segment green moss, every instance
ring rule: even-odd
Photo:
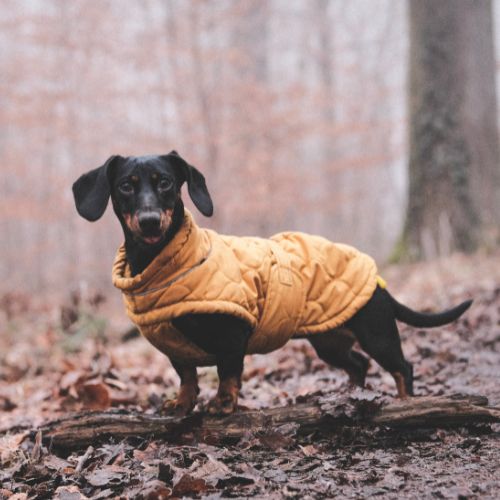
[[[85,341],[89,338],[102,341],[105,339],[105,332],[107,328],[107,321],[105,318],[98,315],[86,312],[81,312],[80,316],[77,322],[74,323],[69,330],[64,331],[60,328],[60,344],[64,351],[69,352],[76,352],[80,351]]]
[[[399,264],[406,263],[418,260],[412,253],[408,244],[408,241],[405,233],[403,233],[397,241],[388,259],[388,264]]]

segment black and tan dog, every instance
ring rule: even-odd
[[[125,242],[118,252],[113,271],[113,282],[123,292],[128,314],[148,340],[169,357],[181,380],[180,392],[176,400],[167,403],[167,408],[180,414],[187,414],[195,407],[198,395],[197,366],[216,364],[220,380],[217,396],[208,404],[210,413],[230,413],[236,409],[245,353],[267,353],[281,346],[291,338],[308,338],[321,359],[346,371],[353,383],[363,387],[369,362],[366,356],[352,349],[355,342],[394,377],[400,398],[414,394],[412,367],[403,357],[396,319],[417,327],[436,327],[457,319],[471,304],[469,300],[450,310],[435,314],[418,313],[397,302],[387,291],[372,259],[351,247],[301,233],[282,233],[269,239],[229,237],[198,227],[181,200],[181,186],[186,182],[192,202],[204,216],[212,216],[212,201],[202,174],[173,151],[167,155],[135,157],[111,156],[104,165],[81,176],[73,185],[76,207],[82,217],[93,222],[102,216],[110,198],[125,235]]]

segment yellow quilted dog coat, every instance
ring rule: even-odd
[[[141,274],[131,277],[124,246],[119,247],[113,268],[113,284],[122,291],[128,315],[148,340],[157,348],[177,363],[190,366],[213,365],[216,359],[192,343],[173,326],[172,318],[191,313],[226,313],[246,320],[253,329],[246,353],[266,353],[281,347],[292,337],[321,333],[339,326],[353,316],[371,297],[377,285],[377,268],[372,258],[347,245],[333,243],[321,237],[295,232],[278,233],[269,239],[227,236],[197,226],[191,214],[186,210],[182,226],[173,239]]]

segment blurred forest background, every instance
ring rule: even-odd
[[[137,412],[156,417],[177,393],[178,377],[164,356],[132,330],[111,282],[111,264],[123,236],[111,208],[95,225],[77,216],[70,186],[83,173],[102,165],[109,156],[177,152],[204,173],[216,208],[212,220],[194,212],[198,222],[226,233],[267,236],[282,230],[303,230],[356,246],[376,257],[395,297],[418,310],[440,310],[473,298],[475,304],[458,322],[433,330],[400,327],[405,357],[414,365],[416,396],[479,395],[483,405],[500,406],[500,164],[497,92],[500,55],[500,0],[0,0],[0,498],[156,498],[196,496],[250,498],[499,498],[500,427],[479,425],[447,429],[427,426],[415,429],[332,425],[327,434],[293,424],[266,423],[262,433],[246,422],[244,438],[219,441],[213,432],[196,432],[198,417],[185,421],[172,436],[117,437],[74,449],[61,450],[40,426],[84,410],[119,411],[124,418]],[[371,362],[366,392],[349,386],[346,374],[323,363],[304,339],[264,356],[246,357],[240,410],[307,404],[328,407],[335,417],[373,414],[381,401],[396,395],[393,376]],[[218,381],[215,367],[200,368],[200,412],[217,392]],[[88,432],[77,415],[79,434]]]
[[[101,222],[92,225],[76,216],[70,186],[81,173],[101,165],[111,154],[136,155],[177,151],[204,172],[215,203],[215,216],[210,221],[197,214],[198,221],[225,233],[266,235],[290,229],[319,233],[331,239],[350,243],[386,262],[401,246],[408,203],[409,163],[426,157],[426,151],[410,150],[408,143],[412,91],[408,81],[411,63],[410,36],[418,36],[418,9],[410,15],[408,2],[389,0],[3,0],[0,4],[0,232],[0,291],[19,290],[57,294],[82,286],[109,291],[112,258],[123,237],[110,209]],[[499,56],[492,43],[499,43],[500,4],[496,1],[460,2],[462,17],[474,22],[462,33],[449,23],[447,28],[479,49],[463,61],[462,72],[447,71],[449,81],[440,81],[441,92],[447,96],[454,80],[461,80],[467,93],[467,74],[485,75],[478,92],[469,96],[469,131],[474,134],[475,121],[486,125],[494,136],[491,141],[483,133],[483,152],[467,151],[474,159],[489,154],[495,169],[499,172],[494,79],[484,68],[497,72]],[[464,214],[470,227],[477,227],[482,213],[492,213],[489,208],[476,207]],[[454,245],[435,245],[428,237],[427,258],[454,250]],[[448,43],[457,50],[445,29],[444,46],[430,44],[439,61]],[[483,199],[480,180],[491,186],[491,177],[478,173],[475,199]],[[451,221],[435,216],[432,222],[446,233]],[[495,219],[490,219],[487,242],[495,245]],[[455,197],[431,179],[431,183],[448,199]],[[420,198],[420,208],[434,196],[432,190]],[[473,4],[481,4],[482,19],[474,15]],[[434,138],[447,126],[435,123]],[[433,2],[413,2],[428,10]],[[420,210],[410,202],[410,213]]]

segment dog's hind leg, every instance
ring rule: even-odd
[[[321,359],[332,366],[343,369],[348,373],[350,383],[364,387],[366,375],[369,365],[369,360],[360,353],[352,350],[352,346],[355,341],[354,335],[346,329],[337,329],[321,334],[313,335],[308,339]]]
[[[363,350],[392,375],[395,380],[399,398],[413,396],[413,369],[411,364],[405,360],[402,350],[399,334],[394,315],[394,311],[390,302],[380,289],[377,289],[372,297],[365,306],[356,313],[351,319],[346,322],[345,326],[354,333]]]

